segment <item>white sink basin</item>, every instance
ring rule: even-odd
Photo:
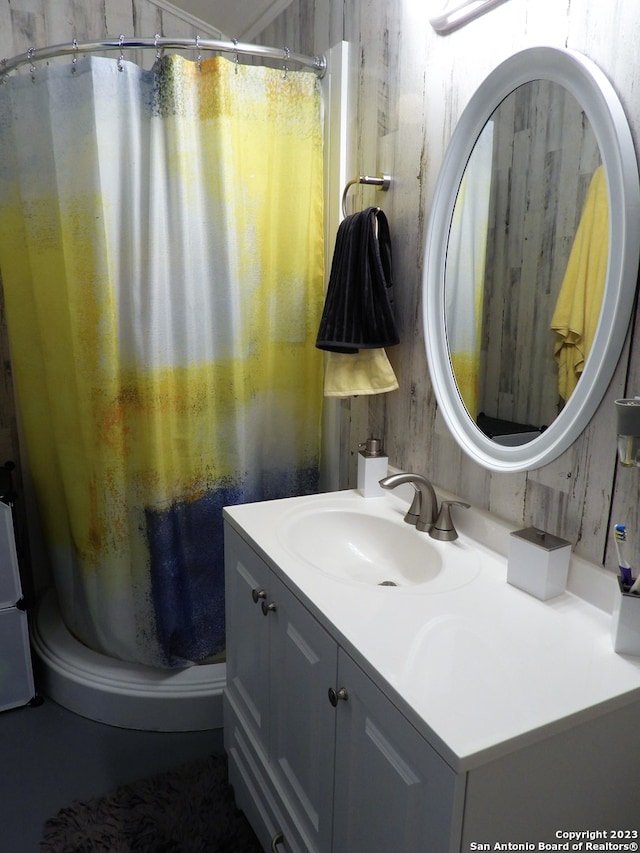
[[[460,540],[445,543],[436,541],[404,522],[402,513],[389,508],[389,503],[383,499],[364,500],[356,497],[349,501],[332,502],[331,498],[292,510],[284,516],[278,528],[278,536],[282,545],[294,555],[329,577],[346,582],[380,587],[391,592],[400,589],[433,593],[454,589],[467,583],[477,575],[479,569],[477,556]]]

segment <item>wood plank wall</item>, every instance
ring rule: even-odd
[[[623,103],[637,144],[640,133],[640,11],[634,2],[615,0],[602,4],[587,0],[510,0],[458,31],[441,38],[429,27],[424,4],[403,0],[296,0],[264,37],[313,35],[314,41],[290,45],[300,50],[320,52],[343,38],[350,43],[352,60],[351,162],[356,172],[388,171],[393,175],[393,188],[385,196],[362,189],[354,201],[362,205],[374,202],[384,208],[392,228],[396,292],[403,342],[389,353],[401,384],[399,391],[370,400],[368,420],[370,431],[383,436],[392,462],[400,467],[425,473],[437,484],[521,527],[532,523],[570,540],[579,555],[613,569],[616,557],[608,547],[611,521],[624,521],[630,526],[634,559],[640,566],[639,512],[640,471],[623,470],[616,464],[614,398],[640,392],[640,339],[635,316],[615,376],[593,420],[579,439],[556,461],[538,470],[519,474],[496,474],[485,470],[462,454],[440,417],[428,373],[424,351],[421,290],[424,229],[445,147],[468,99],[490,71],[506,57],[527,47],[543,44],[572,48],[591,58],[609,78]],[[361,431],[351,436],[350,454],[364,437]]]

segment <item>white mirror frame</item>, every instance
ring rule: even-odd
[[[577,52],[553,47],[534,47],[513,55],[494,70],[479,87],[462,114],[447,148],[436,187],[426,234],[423,285],[423,316],[427,359],[437,401],[449,430],[467,455],[486,469],[502,472],[517,472],[541,467],[559,456],[579,437],[600,404],[618,362],[630,321],[635,296],[640,252],[640,188],[636,156],[629,126],[621,104],[611,84],[595,64]],[[482,433],[466,410],[459,393],[450,361],[446,334],[444,286],[448,235],[457,193],[470,154],[484,126],[498,105],[519,86],[536,79],[548,80],[564,86],[582,106],[594,130],[607,176],[609,196],[609,260],[602,309],[593,344],[581,378],[564,408],[546,431],[529,443],[515,447],[499,446]]]

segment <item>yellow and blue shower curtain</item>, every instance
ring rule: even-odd
[[[196,63],[170,55],[148,72],[131,63],[94,57],[12,78],[0,90],[0,261],[16,385],[28,456],[63,616],[70,630],[89,647],[127,661],[169,667],[215,659],[224,652],[224,586],[221,507],[227,504],[305,493],[317,490],[322,369],[321,356],[314,345],[323,299],[322,146],[320,95],[315,74],[238,65],[221,57]]]

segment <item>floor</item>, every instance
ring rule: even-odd
[[[41,706],[14,709],[0,713],[0,850],[4,853],[37,853],[44,822],[75,799],[83,800],[106,793],[120,784],[170,769],[201,756],[223,752],[222,728],[201,732],[165,733],[124,730],[88,720],[65,709],[46,698]]]

